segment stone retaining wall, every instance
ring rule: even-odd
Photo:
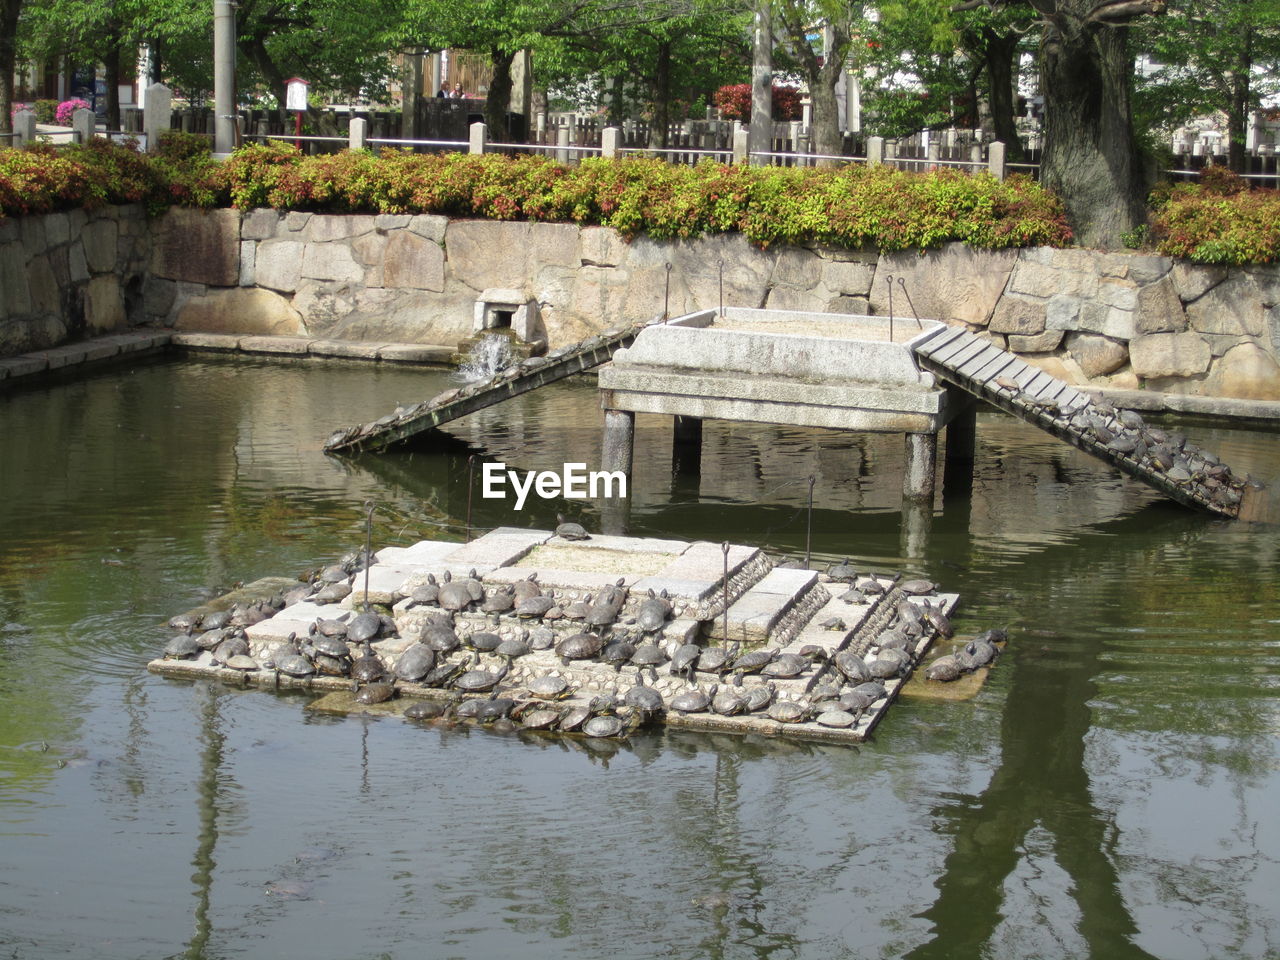
[[[186,332],[311,337],[337,341],[454,344],[471,334],[476,299],[487,289],[514,290],[538,303],[552,349],[624,322],[661,314],[668,299],[671,316],[717,305],[722,291],[725,305],[875,314],[893,313],[909,324],[912,314],[967,324],[1068,382],[1109,389],[1280,401],[1280,266],[1229,268],[1193,265],[1147,254],[1037,248],[1014,251],[975,251],[956,243],[928,253],[796,248],[754,249],[738,234],[675,242],[625,241],[612,229],[561,224],[450,220],[440,216],[326,215],[298,212],[173,209],[148,225],[135,207],[0,221],[0,356],[143,322]]]
[[[0,357],[22,354],[125,329],[140,299],[150,246],[147,221],[141,206],[109,207],[91,212],[80,210],[14,219],[0,219]]]

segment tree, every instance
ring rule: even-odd
[[[24,0],[0,0],[0,132],[12,132],[11,112],[14,92],[13,81],[17,60],[17,34],[19,19]]]
[[[1246,132],[1250,113],[1258,108],[1262,97],[1280,90],[1276,72],[1280,62],[1280,0],[1172,0],[1166,15],[1145,24],[1136,41],[1159,64],[1150,74],[1140,77],[1134,108],[1152,126],[1174,127],[1196,117],[1220,111],[1228,120],[1228,165],[1237,172],[1244,169]]]

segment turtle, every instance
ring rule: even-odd
[[[586,594],[584,598],[564,606],[562,612],[565,619],[576,621],[580,621],[585,619],[592,606],[592,594]]]
[[[345,677],[349,675],[351,664],[350,658],[338,658],[319,653],[313,653],[312,661],[318,673],[327,676]]]
[[[865,660],[852,651],[847,650],[836,654],[834,663],[839,673],[852,682],[861,682],[871,679]]]
[[[473,698],[464,700],[457,705],[456,716],[465,719],[477,719],[482,700],[478,698]]]
[[[423,685],[431,687],[445,687],[466,670],[466,660],[462,659],[454,661],[441,661],[437,658],[437,665],[424,676],[420,681]]]
[[[170,628],[189,634],[199,627],[202,621],[202,617],[200,613],[188,612],[190,613],[180,614],[170,618],[166,625]]]
[[[618,706],[618,700],[611,692],[603,692],[592,697],[588,705],[590,712],[595,715],[614,712]]]
[[[653,632],[661,629],[670,615],[672,609],[665,590],[658,596],[650,587],[647,598],[641,604],[637,614],[637,626],[645,633]]]
[[[924,617],[924,609],[918,604],[910,600],[903,599],[897,604],[896,613],[899,620],[905,622],[918,622]]]
[[[346,568],[342,563],[328,565],[321,569],[316,578],[319,582],[327,584],[342,582],[348,580],[351,575],[351,571]]]
[[[584,705],[578,705],[571,708],[560,717],[559,724],[559,729],[568,732],[578,730],[587,720],[592,718],[593,714],[589,707]]]
[[[590,535],[583,526],[575,522],[570,522],[561,514],[557,514],[557,520],[558,526],[554,529],[555,536],[567,541],[584,541],[590,539]]]
[[[874,702],[870,696],[855,689],[843,692],[837,699],[840,708],[857,716]]]
[[[399,679],[411,682],[421,681],[434,667],[436,662],[436,652],[421,642],[417,642],[404,650],[397,660],[393,674]]]
[[[198,639],[188,634],[180,634],[169,641],[163,652],[164,659],[192,659],[199,655],[202,649]]]
[[[946,655],[938,658],[928,665],[925,672],[926,678],[933,681],[948,682],[953,681],[959,677],[964,671],[959,661],[955,655]]]
[[[616,714],[591,717],[583,724],[582,729],[587,736],[599,738],[620,736],[624,733],[626,725],[623,719]]]
[[[677,695],[669,700],[668,709],[676,712],[683,716],[692,713],[699,713],[706,712],[711,705],[718,690],[718,685],[713,684],[709,691],[704,693],[697,687]]]
[[[912,640],[902,628],[908,625],[902,624],[895,628],[884,631],[873,641],[873,645],[881,649],[906,649]]]
[[[994,660],[996,656],[995,646],[986,641],[973,640],[966,644],[964,649],[969,655],[977,666],[983,666]]]
[[[623,698],[624,704],[638,709],[647,716],[659,713],[664,709],[663,697],[656,688],[644,685],[642,678],[638,674],[636,685],[629,689]]]
[[[330,604],[340,602],[352,593],[351,585],[341,582],[327,585],[315,593],[311,600],[318,604]]]
[[[496,633],[482,631],[470,634],[464,641],[464,645],[477,652],[490,653],[495,651],[503,642],[503,638]]]
[[[409,719],[420,720],[436,719],[444,714],[449,705],[437,700],[418,700],[404,710],[404,716]]]
[[[748,686],[743,692],[744,699],[746,700],[748,712],[756,712],[766,709],[774,700],[776,696],[776,687],[772,682]]]
[[[885,593],[884,584],[879,580],[873,576],[869,575],[868,579],[857,584],[857,588],[863,595],[868,597]]]
[[[842,618],[835,616],[831,616],[814,625],[820,629],[832,631],[843,631],[847,629],[847,624]]]
[[[923,616],[929,623],[941,636],[949,638],[954,635],[954,628],[942,607],[927,606]]]
[[[547,627],[542,626],[535,628],[528,633],[528,642],[531,650],[538,651],[550,649],[556,643],[554,631]]]
[[[555,650],[564,665],[568,666],[570,661],[594,658],[605,646],[604,638],[600,635],[587,633],[580,633],[569,637],[556,645]]]
[[[386,682],[378,681],[363,685],[355,694],[354,698],[356,702],[368,705],[381,703],[393,698],[396,692],[394,685]]]
[[[867,603],[867,598],[864,592],[856,588],[852,588],[839,596],[838,599],[847,604],[853,604],[862,605]]]
[[[767,717],[781,723],[797,723],[806,721],[810,716],[810,708],[801,702],[792,700],[776,700],[767,708]]]
[[[561,712],[552,708],[544,706],[522,713],[519,719],[522,725],[527,729],[548,729],[556,724],[561,719]]]
[[[768,664],[774,661],[777,655],[777,650],[760,649],[743,653],[733,659],[730,669],[740,679],[744,673],[758,673]]]
[[[296,653],[288,653],[275,657],[275,670],[287,675],[300,678],[310,676],[316,672],[313,664],[305,658]]]
[[[541,587],[536,583],[538,574],[535,570],[526,579],[515,582],[512,586],[512,590],[516,599],[517,604],[524,600],[541,595]]]
[[[528,689],[530,696],[540,700],[559,700],[572,696],[573,690],[569,683],[564,678],[550,674],[546,674],[535,679],[528,684]]]
[[[541,595],[537,595],[518,601],[515,608],[515,614],[522,618],[540,618],[553,607],[557,605],[553,598]]]
[[[433,623],[424,628],[421,635],[421,642],[439,654],[446,654],[457,648],[460,644],[460,640],[451,627],[444,626],[437,623]]]
[[[872,697],[872,701],[878,700],[884,698],[887,694],[887,690],[882,682],[875,680],[871,680],[860,684],[854,688],[855,691],[863,693],[868,696]]]
[[[366,643],[362,655],[353,661],[351,669],[351,677],[358,683],[371,683],[382,679],[386,674],[386,669],[379,657],[373,652],[371,647]]]
[[[352,643],[358,644],[370,641],[378,637],[382,633],[383,624],[379,615],[370,611],[365,611],[354,617],[347,625],[346,637]]]
[[[484,593],[483,586],[477,578],[473,569],[468,577],[456,580],[451,579],[450,574],[446,571],[446,581],[440,588],[438,600],[440,606],[444,609],[457,612],[466,609],[475,603],[484,599]]]
[[[816,722],[821,726],[833,728],[847,728],[853,726],[857,721],[857,716],[842,709],[828,709],[820,713],[816,718]]]
[[[614,640],[607,644],[600,653],[600,658],[603,662],[613,665],[616,672],[620,673],[623,665],[631,661],[636,649],[636,644],[626,640]]]
[[[801,676],[810,665],[810,660],[796,653],[779,654],[770,662],[764,665],[760,671],[761,675],[781,679],[789,679]]]
[[[878,658],[871,661],[868,665],[868,671],[872,678],[884,680],[896,677],[902,672],[902,663],[896,659]]]
[[[748,706],[746,698],[740,695],[736,688],[729,686],[721,686],[711,701],[711,709],[714,713],[728,716],[747,712]]]
[[[210,631],[224,628],[231,624],[233,614],[228,608],[223,610],[213,611],[206,614],[201,618],[200,627],[201,631]]]
[[[684,672],[687,678],[691,678],[694,669],[700,657],[704,652],[702,647],[693,643],[686,643],[678,647],[671,656],[670,667],[670,672],[673,676]]]
[[[1002,628],[992,628],[973,638],[976,641],[981,639],[993,644],[1004,642],[1008,640],[1008,634],[1006,630]]]
[[[832,581],[840,581],[851,582],[857,579],[858,574],[855,568],[849,563],[849,559],[845,558],[839,564],[835,564],[828,568],[827,575]]]
[[[223,664],[226,667],[238,671],[245,672],[254,671],[261,669],[261,665],[251,656],[246,653],[236,653],[228,657]]]
[[[615,586],[608,587],[598,596],[587,614],[585,621],[588,625],[601,627],[611,625],[616,622],[626,599],[626,591],[622,587],[624,580],[620,578]]]
[[[498,697],[495,689],[488,698],[475,701],[479,704],[476,713],[476,718],[483,723],[493,723],[499,719],[506,718],[517,702],[509,697]]]
[[[348,625],[343,619],[318,619],[309,630],[309,636],[315,636],[345,638],[348,633]]]
[[[428,573],[427,582],[414,587],[410,593],[408,598],[411,604],[434,606],[438,603],[439,585],[433,573]]]
[[[506,663],[495,671],[480,668],[480,658],[477,652],[470,669],[454,680],[453,685],[456,689],[468,693],[488,692],[494,689],[507,674],[509,667]]]
[[[923,579],[910,579],[901,583],[899,587],[904,594],[911,596],[923,596],[932,594],[936,589],[936,585],[931,581]]]
[[[232,636],[223,640],[211,654],[215,663],[226,664],[229,659],[238,655],[249,655],[250,649],[247,640],[239,636]]]
[[[489,592],[485,597],[481,605],[481,610],[486,613],[494,613],[499,614],[509,611],[515,606],[516,600],[514,590],[509,586],[501,586]]]
[[[506,658],[509,665],[514,659],[528,655],[531,651],[529,644],[524,639],[511,638],[502,641],[492,652],[496,655]]]
[[[227,629],[217,629],[203,632],[197,636],[193,635],[200,649],[205,650],[214,650],[228,635]]]
[[[639,670],[648,667],[651,672],[651,677],[656,683],[656,667],[667,660],[665,652],[656,644],[649,643],[637,646],[629,662]]]
[[[309,638],[309,644],[313,653],[339,659],[351,659],[350,649],[344,637],[334,636],[327,636],[317,632]]]
[[[716,674],[722,674],[728,669],[729,661],[729,651],[724,647],[708,647],[702,651],[698,658],[696,667],[698,671]]]

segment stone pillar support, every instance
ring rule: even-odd
[[[733,131],[733,163],[747,162],[749,155],[749,130],[739,122],[735,121]]]
[[[878,165],[883,163],[884,157],[884,139],[881,137],[873,137],[868,138],[867,145],[867,161],[868,165]]]
[[[602,147],[602,157],[609,159],[613,159],[619,157],[619,150],[621,139],[621,129],[613,126],[604,128],[601,141]]]
[[[172,97],[170,89],[162,84],[157,83],[147,86],[145,104],[143,110],[143,121],[147,153],[158,153],[160,137],[163,132],[170,129],[172,120]]]
[[[35,141],[37,135],[36,118],[34,112],[30,110],[21,110],[13,117],[13,131],[16,135],[14,142],[16,146],[24,146]]]
[[[349,123],[349,150],[363,150],[367,148],[367,119],[360,117],[352,117]]]
[[[469,153],[475,155],[486,153],[485,152],[487,141],[487,127],[485,123],[481,122],[471,124],[469,132]]]
[[[621,471],[627,478],[627,496],[604,499],[601,508],[602,533],[615,536],[626,535],[629,529],[632,488],[631,480],[634,436],[634,412],[605,408],[604,415],[602,469],[606,471]]]
[[[988,169],[992,176],[999,180],[1005,179],[1007,171],[1006,162],[1006,145],[1000,141],[993,141],[988,148]]]
[[[928,433],[906,434],[903,494],[905,500],[931,502],[934,497],[937,443],[937,435]]]
[[[976,403],[971,402],[947,424],[943,484],[944,494],[949,492],[960,493],[971,489],[976,446]]]
[[[93,111],[86,108],[81,108],[74,111],[72,115],[72,126],[74,143],[87,144],[92,140],[96,132],[96,119]]]

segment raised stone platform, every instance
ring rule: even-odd
[[[386,618],[371,647],[388,669],[429,629],[447,622],[462,644],[439,661],[505,672],[493,695],[527,705],[526,710],[550,709],[562,714],[610,696],[624,714],[627,691],[642,683],[657,690],[667,708],[643,719],[687,728],[772,734],[842,742],[862,741],[871,732],[938,633],[936,622],[958,602],[955,595],[906,596],[891,577],[868,575],[840,583],[814,571],[779,568],[759,549],[746,545],[598,536],[585,541],[565,541],[549,531],[499,528],[468,544],[431,541],[379,550],[367,572],[367,601]],[[336,691],[352,690],[353,682],[345,676],[290,676],[273,666],[285,653],[296,652],[319,622],[350,619],[366,605],[366,571],[349,576],[350,593],[336,603],[322,603],[314,590],[294,590],[293,603],[243,629],[253,660],[232,671],[205,648],[189,658],[156,659],[148,668],[169,676],[218,678],[248,685]],[[415,588],[430,581],[466,577],[473,569],[487,598],[531,576],[553,607],[536,618],[515,610],[484,612],[478,602],[452,611],[414,597]],[[805,650],[805,665],[796,675],[768,676],[746,667],[675,672],[668,660],[688,643],[706,652],[768,650],[773,660]],[[804,713],[797,723],[773,717],[768,703],[754,711],[723,715],[712,710],[683,713],[668,706],[680,694],[715,686],[745,695],[756,688],[774,702],[793,705]],[[847,650],[882,672],[890,645],[905,651],[901,666],[862,694],[867,700],[846,717],[833,714],[838,697],[858,685],[836,669],[832,658]],[[662,652],[657,662],[646,665],[593,658],[563,661],[555,646],[586,631]],[[620,582],[627,592],[614,623],[592,627],[573,617],[573,603],[594,597]],[[467,649],[471,637],[482,632],[524,641],[532,650],[511,659]],[[458,690],[397,680],[394,691],[406,699],[439,699],[455,703],[476,698]],[[637,620],[651,589],[666,591],[671,608],[659,628],[646,631]],[[562,678],[570,694],[563,700],[540,702],[531,693],[531,684],[543,677]],[[926,603],[931,611],[919,628],[910,627]],[[724,636],[727,600],[728,643]]]

